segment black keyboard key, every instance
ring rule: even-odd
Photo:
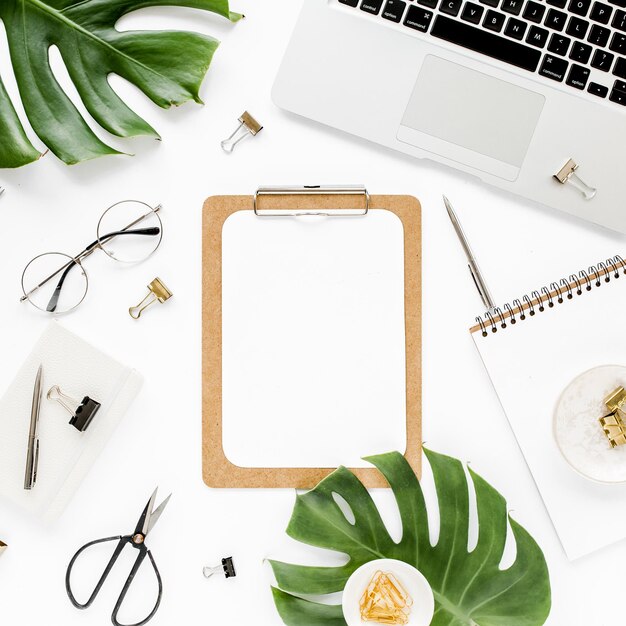
[[[402,0],[387,0],[387,1],[383,10],[382,15],[383,18],[398,23],[401,21],[404,11],[406,7],[406,3]]]
[[[580,16],[586,16],[590,8],[591,0],[571,0],[568,7],[569,12],[573,13]]]
[[[541,55],[539,51],[492,33],[449,18],[442,15],[437,15],[430,34],[433,36],[504,62],[524,69],[533,72],[537,69]]]
[[[570,42],[571,44],[571,39],[565,36],[558,34],[554,33],[551,37],[550,41],[548,45],[548,51],[563,56],[565,56],[569,48]]]
[[[598,49],[596,49],[591,62],[592,67],[607,72],[610,70],[612,64],[614,59],[614,55],[608,52]]]
[[[626,59],[620,56],[617,61],[613,70],[613,74],[621,78],[626,79]]]
[[[503,0],[501,7],[500,7],[502,11],[515,15],[519,15],[521,11],[523,4],[523,0]]]
[[[438,4],[438,0],[418,0],[418,4],[419,4],[426,7],[434,9],[437,5]]]
[[[595,82],[591,82],[587,90],[589,93],[598,97],[605,98],[608,93],[608,88]]]
[[[554,9],[550,9],[546,18],[544,22],[544,25],[552,29],[560,32],[564,29],[566,22],[567,18],[567,14],[561,11]]]
[[[626,82],[616,80],[613,88],[610,94],[609,99],[611,101],[619,104],[626,107]]]
[[[576,17],[570,17],[566,30],[567,34],[573,37],[584,39],[588,31],[589,23],[586,21]]]
[[[626,32],[626,12],[621,10],[617,10],[612,21],[612,26],[617,29],[621,31]]]
[[[484,12],[484,8],[479,5],[475,4],[471,2],[467,2],[464,7],[460,18],[474,24],[479,24],[481,19]]]
[[[536,26],[532,26],[526,39],[526,42],[530,44],[539,48],[543,48],[546,44],[549,33],[546,29],[540,28]]]
[[[433,12],[427,10],[411,4],[404,21],[404,25],[422,32],[427,32],[433,17]]]
[[[570,70],[566,80],[566,84],[580,90],[584,90],[584,89],[587,84],[590,74],[590,69],[582,66],[573,64]]]
[[[565,8],[566,4],[567,4],[567,0],[546,0],[547,4],[553,6],[555,6],[559,8]]]
[[[442,0],[442,1],[438,9],[443,13],[454,16],[458,15],[460,8],[461,8],[462,0]]]
[[[611,30],[605,27],[599,26],[594,24],[591,29],[590,33],[588,37],[588,41],[593,44],[601,47],[605,47],[607,45]]]
[[[609,46],[611,50],[620,54],[626,54],[626,36],[619,33],[614,33],[610,46]]]
[[[539,74],[546,77],[559,82],[562,82],[568,67],[568,62],[561,58],[546,54],[539,70]]]
[[[490,9],[487,12],[483,24],[484,27],[495,32],[500,32],[504,26],[505,18],[503,14],[497,12]]]
[[[366,12],[376,15],[380,12],[381,8],[382,8],[383,0],[364,0],[361,4],[360,9]]]
[[[609,0],[609,2],[622,8],[626,8],[626,0]]]
[[[351,7],[356,7],[358,4],[358,0],[339,0],[340,3],[347,5]]]
[[[577,62],[584,64],[588,63],[592,50],[592,46],[579,42],[575,42],[571,50],[570,55],[570,59]]]
[[[600,2],[594,2],[590,15],[591,19],[602,24],[608,24],[613,10],[609,5],[604,4]]]
[[[495,8],[496,7],[498,6],[499,2],[499,0],[480,0],[481,3]]]
[[[526,23],[520,20],[513,18],[509,18],[507,25],[505,29],[504,34],[508,36],[521,41],[523,38],[527,27]]]
[[[540,23],[542,19],[545,12],[545,6],[531,0],[527,4],[524,10],[523,15],[524,18],[535,23]]]

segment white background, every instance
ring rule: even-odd
[[[474,180],[284,114],[270,102],[270,88],[301,3],[290,0],[234,0],[233,8],[246,13],[247,19],[234,27],[214,17],[187,10],[150,10],[126,20],[123,26],[192,28],[219,36],[223,41],[202,91],[205,107],[189,104],[177,110],[160,111],[129,85],[120,89],[133,107],[161,132],[164,141],[113,142],[137,156],[105,159],[69,168],[50,155],[23,170],[0,173],[0,182],[9,188],[0,201],[0,272],[2,323],[0,330],[0,386],[6,386],[48,320],[19,299],[21,267],[35,254],[52,249],[74,253],[93,239],[98,216],[111,202],[130,197],[164,203],[165,238],[161,251],[145,265],[121,271],[103,255],[88,259],[92,289],[82,307],[62,323],[145,375],[144,390],[58,524],[47,529],[6,503],[0,503],[0,537],[11,546],[0,560],[0,619],[16,626],[38,623],[73,625],[106,624],[122,577],[119,573],[87,614],[73,609],[64,593],[64,570],[74,550],[90,539],[131,531],[141,509],[155,485],[175,495],[148,542],[163,573],[165,592],[162,608],[154,623],[280,624],[271,601],[266,556],[311,563],[330,558],[289,541],[284,534],[294,500],[294,491],[212,491],[201,480],[200,288],[201,205],[207,195],[252,193],[258,184],[366,183],[371,193],[406,193],[418,196],[423,206],[424,439],[429,447],[466,460],[506,496],[514,516],[539,540],[549,563],[553,589],[552,625],[614,625],[623,623],[622,609],[610,600],[620,594],[626,542],[570,564],[565,557],[467,330],[481,305],[440,198],[443,191],[450,197],[462,219],[496,299],[503,302],[625,249],[623,237],[492,190]],[[238,115],[247,107],[266,127],[258,137],[243,144],[230,157],[222,153],[218,142],[232,131]],[[176,294],[170,302],[149,312],[140,322],[133,322],[125,310],[143,297],[146,284],[158,274]],[[240,572],[235,580],[203,580],[201,567],[232,553]],[[16,90],[4,51],[0,57],[0,71],[12,95]],[[377,494],[396,533],[398,523],[387,493]],[[587,532],[605,532],[625,520],[607,520],[604,528],[589,528]],[[69,84],[62,70],[60,82]]]

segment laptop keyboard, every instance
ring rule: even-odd
[[[595,97],[609,100],[617,105],[626,106],[626,0],[610,0],[606,3],[596,0],[338,0],[342,4],[445,41],[540,75],[546,79],[564,84],[579,91],[584,90]]]

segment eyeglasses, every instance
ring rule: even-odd
[[[69,312],[82,303],[88,291],[89,280],[81,262],[100,248],[109,258],[122,263],[138,263],[147,259],[158,249],[162,240],[163,228],[159,213],[161,204],[154,208],[143,202],[132,200],[124,200],[109,207],[101,216],[97,228],[97,239],[75,256],[57,252],[48,252],[35,257],[26,266],[23,272],[21,281],[23,294],[19,301],[27,300],[35,307],[46,312],[57,314]]]

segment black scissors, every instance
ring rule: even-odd
[[[130,626],[142,626],[154,617],[159,607],[162,596],[162,582],[160,574],[150,550],[145,546],[145,539],[156,523],[172,495],[170,494],[155,511],[154,506],[157,493],[156,488],[143,511],[135,529],[132,535],[110,537],[89,542],[77,551],[70,562],[66,575],[66,590],[70,600],[77,609],[86,609],[91,606],[125,546],[129,544],[138,551],[137,557],[115,606],[111,617],[112,623],[116,626],[125,626],[118,622],[117,617],[119,611],[133,581],[146,556],[148,556],[156,576],[158,584],[158,597],[155,605],[151,612],[145,619]],[[78,557],[87,549],[97,544],[118,541],[114,552],[88,601],[84,604],[79,603],[75,598],[71,588],[70,580],[73,567]]]

